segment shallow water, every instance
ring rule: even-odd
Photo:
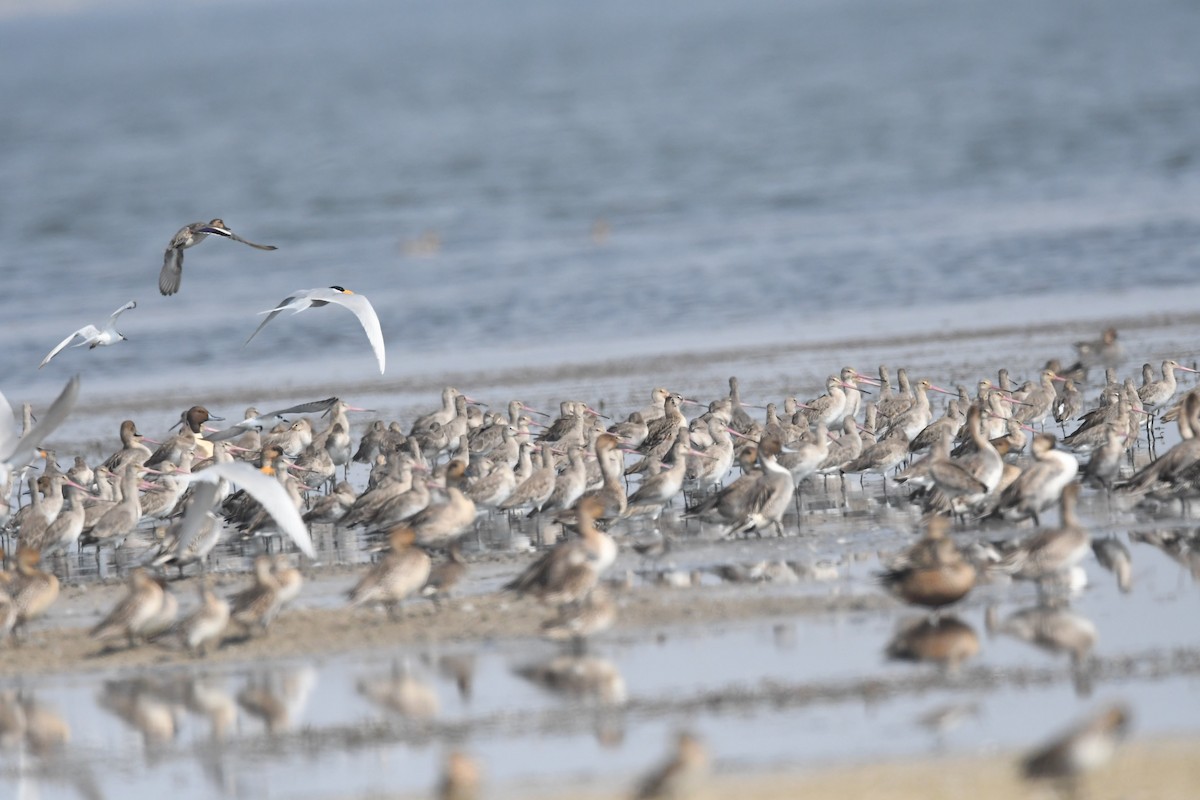
[[[61,15],[0,17],[0,172],[1,388],[13,402],[50,400],[72,373],[83,375],[82,405],[50,444],[92,458],[114,450],[119,420],[134,415],[145,434],[163,436],[182,408],[201,401],[223,416],[337,394],[407,423],[451,382],[498,405],[515,395],[547,410],[576,395],[619,415],[644,404],[651,385],[666,385],[707,402],[737,373],[751,402],[817,393],[826,373],[842,366],[905,365],[942,383],[972,382],[1006,364],[1021,379],[1111,322],[1119,325],[1131,363],[1200,356],[1194,243],[1200,230],[1199,11],[1185,1],[1077,3],[788,2],[566,5],[535,0],[448,6],[354,2],[129,4]],[[883,653],[908,611],[847,611],[606,635],[592,653],[621,677],[604,700],[555,695],[514,674],[557,655],[545,642],[498,642],[433,651],[417,648],[251,665],[25,677],[2,684],[66,720],[72,740],[60,750],[12,742],[0,750],[0,794],[24,796],[316,797],[427,789],[450,746],[474,752],[502,793],[576,778],[618,788],[657,758],[675,729],[695,728],[724,769],[1024,748],[1097,703],[1117,696],[1135,706],[1137,735],[1196,734],[1195,574],[1148,545],[1132,543],[1136,588],[1127,596],[1090,560],[1091,585],[1071,605],[1098,629],[1094,671],[1073,670],[1067,658],[986,630],[989,603],[1002,620],[1037,601],[1027,587],[984,587],[959,611],[981,651],[944,679],[935,665],[888,661]],[[689,542],[670,556],[681,569],[781,558],[833,563],[837,580],[786,587],[707,585],[696,591],[871,595],[875,555],[908,542],[911,514],[864,503],[856,514],[807,517],[802,538],[745,543]],[[297,288],[335,283],[365,292],[376,304],[389,346],[389,375],[380,378],[354,320],[334,308],[276,321],[243,350],[259,312]],[[162,299],[154,285],[164,245],[182,223],[214,217],[280,251],[266,254],[217,240],[188,251],[182,294]],[[97,351],[68,350],[39,373],[35,364],[64,334],[135,297],[140,306],[121,319],[128,343]],[[406,670],[438,700],[433,722],[418,722],[369,701],[360,690]],[[1087,515],[1096,535],[1161,524],[1092,504]],[[976,708],[940,739],[915,720],[950,703]],[[303,601],[317,608],[340,603],[349,576],[307,590]],[[471,663],[470,698],[436,665],[446,655]],[[248,689],[282,692],[270,724],[250,710]],[[218,551],[217,572],[243,570],[249,547]],[[363,562],[364,551],[323,547],[323,561]],[[76,560],[76,574],[90,581],[89,553]],[[475,590],[495,588],[503,574],[496,568]],[[194,711],[202,697],[220,722]]]
[[[550,643],[524,640],[415,646],[246,664],[174,666],[153,670],[69,674],[4,680],[2,702],[24,701],[61,716],[71,731],[69,744],[40,753],[26,742],[0,750],[0,785],[46,797],[106,796],[120,788],[140,796],[168,791],[186,797],[356,796],[378,791],[419,792],[433,783],[446,750],[461,746],[477,756],[502,796],[567,780],[618,789],[646,766],[675,730],[685,726],[702,734],[724,769],[809,765],[937,753],[975,754],[1022,749],[1046,734],[1049,719],[1062,721],[1104,700],[1119,699],[1135,708],[1137,736],[1195,735],[1200,665],[1193,626],[1198,587],[1193,576],[1154,547],[1129,540],[1098,498],[1083,511],[1094,536],[1115,533],[1132,550],[1134,590],[1123,595],[1110,574],[1088,559],[1089,586],[1070,600],[1069,613],[1096,628],[1096,645],[1082,662],[991,630],[985,620],[989,608],[1001,622],[1039,604],[1032,585],[980,586],[951,619],[979,651],[956,667],[891,660],[884,651],[901,628],[922,618],[902,608],[833,611],[809,615],[674,626],[640,635],[615,629],[579,657]],[[871,596],[876,558],[861,558],[863,551],[894,549],[910,539],[905,529],[882,527],[848,539],[848,521],[813,521],[810,534],[796,538],[716,544],[684,539],[670,555],[671,566],[684,569],[768,559],[836,561],[836,579],[792,585],[715,585],[689,590],[636,588],[640,591],[702,592]],[[523,673],[566,668],[594,676],[573,686],[543,687]],[[349,577],[304,595],[304,604],[319,608]],[[954,708],[958,716],[942,731],[924,726],[921,717]],[[636,568],[636,557],[626,554],[621,564]]]

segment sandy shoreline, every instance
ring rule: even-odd
[[[788,800],[811,797],[874,800],[960,800],[965,797],[983,800],[1018,798],[1064,798],[1054,784],[1022,781],[1017,766],[1019,755],[1006,753],[990,756],[917,758],[912,760],[840,765],[810,769],[746,773],[719,770],[695,796],[695,800],[721,800],[751,797],[760,800]],[[1076,797],[1092,800],[1191,800],[1200,784],[1200,763],[1195,758],[1198,741],[1190,739],[1168,739],[1150,742],[1137,742],[1122,749],[1110,765],[1081,780]],[[625,791],[565,792],[528,788],[529,797],[595,799],[629,797]]]
[[[537,640],[540,625],[552,612],[531,599],[504,594],[481,594],[448,601],[440,608],[422,599],[410,600],[400,619],[390,620],[381,609],[303,606],[282,611],[266,636],[247,638],[233,625],[227,632],[225,644],[205,657],[202,664],[240,663],[265,658],[294,658],[318,652],[325,656],[407,645],[477,643],[487,640]],[[0,676],[18,677],[26,673],[98,672],[184,664],[195,662],[169,635],[155,644],[129,649],[121,641],[111,647],[88,637],[88,630],[126,592],[122,584],[91,584],[66,587],[54,613],[60,623],[51,627],[35,624],[22,645],[0,648]],[[896,607],[893,600],[880,595],[816,597],[717,589],[673,591],[645,589],[622,593],[619,633],[637,636],[676,625],[871,610]],[[308,591],[336,595],[341,586],[350,586],[362,569],[323,568],[319,577],[310,576]],[[192,604],[197,578],[189,578],[170,585],[185,604]],[[225,576],[218,585],[218,591],[227,592],[246,583],[241,577]]]
[[[546,612],[532,601],[488,593],[452,600],[439,609],[423,601],[408,606],[401,620],[390,620],[379,610],[308,606],[284,611],[265,637],[244,640],[230,633],[224,646],[198,662],[168,644],[109,649],[85,636],[92,608],[113,602],[123,590],[117,585],[93,584],[66,588],[60,626],[34,630],[22,646],[0,649],[0,680],[57,673],[117,680],[153,673],[155,681],[170,681],[173,673],[185,675],[198,666],[210,672],[249,663],[372,658],[391,652],[426,648],[470,651],[489,641],[516,652],[551,648],[537,641],[538,625]],[[962,798],[1057,797],[1051,786],[1024,782],[1015,770],[1019,753],[935,754],[927,756],[856,763],[760,768],[716,759],[716,772],[695,799],[824,797],[871,798]],[[1014,670],[972,665],[948,672],[932,666],[918,672],[889,672],[864,679],[782,682],[691,692],[669,697],[634,697],[619,706],[625,719],[679,718],[704,713],[744,715],[779,709],[878,703],[895,696],[932,694],[969,697],[1002,687],[1068,684],[1073,678],[1067,665],[1040,665]],[[601,650],[619,640],[670,639],[679,632],[752,620],[792,621],[818,615],[879,612],[896,604],[884,595],[795,595],[738,586],[676,590],[637,588],[622,592],[620,630],[597,641]],[[468,721],[429,720],[417,725],[389,722],[304,729],[241,742],[242,757],[317,747],[334,751],[480,737],[579,733],[593,723],[568,703],[556,709],[479,716]],[[1087,779],[1080,797],[1189,799],[1200,782],[1194,739],[1157,738],[1132,742],[1113,763]],[[1200,676],[1200,647],[1169,652],[1125,653],[1093,664],[1093,679],[1110,683],[1169,675]],[[488,797],[625,798],[625,784],[612,788],[611,777],[593,776],[566,788],[537,782],[489,786]],[[338,567],[317,569],[309,581],[327,596],[350,578],[354,569]],[[337,795],[346,798],[412,797],[425,795],[374,793]],[[175,587],[182,594],[196,584],[191,577]]]

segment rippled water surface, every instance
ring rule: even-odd
[[[132,3],[34,15],[0,2],[0,324],[0,389],[14,402],[49,399],[72,373],[83,375],[82,405],[58,436],[91,458],[114,449],[116,425],[136,398],[144,432],[159,436],[192,401],[231,417],[261,398],[344,391],[390,418],[431,406],[447,373],[508,369],[508,382],[465,388],[503,404],[514,383],[537,405],[578,394],[629,411],[658,383],[708,400],[735,371],[753,400],[817,385],[830,368],[903,362],[948,383],[972,381],[1006,363],[1023,372],[1069,350],[1070,337],[1042,338],[1046,322],[1150,319],[1191,313],[1191,325],[1123,333],[1134,358],[1196,357],[1200,211],[1200,8],[1188,1],[943,3],[909,0],[694,2],[259,2]],[[934,665],[887,661],[885,649],[909,614],[897,609],[671,629],[662,638],[613,633],[580,663],[601,680],[576,692],[550,691],[529,678],[566,656],[545,642],[513,642],[145,672],[28,676],[0,684],[0,722],[13,710],[71,731],[66,745],[0,730],[0,795],[49,797],[273,797],[426,790],[449,746],[470,748],[497,786],[551,785],[570,776],[620,786],[655,759],[674,730],[691,726],[709,742],[723,768],[929,753],[1011,751],[1031,744],[1030,718],[1061,720],[1115,696],[1135,703],[1139,736],[1196,735],[1195,572],[1129,536],[1153,523],[1091,505],[1088,524],[1130,543],[1137,587],[1127,596],[1090,560],[1091,585],[1071,606],[1098,634],[1091,671],[994,629],[1037,602],[1031,590],[985,587],[958,614],[981,653],[948,678]],[[732,547],[701,545],[675,555],[685,569],[734,558],[827,558],[841,567],[833,583],[746,591],[873,594],[874,549],[895,549],[909,538],[885,515],[850,517],[820,536]],[[281,317],[243,349],[261,311],[296,289],[334,284],[364,292],[377,307],[389,350],[389,375],[380,377],[354,318],[334,308]],[[215,217],[276,253],[213,240],[187,252],[182,293],[166,299],[155,288],[164,246],[183,223]],[[136,298],[119,327],[131,341],[95,351],[67,350],[40,372],[36,364],[65,334]],[[942,736],[919,727],[919,716],[960,706],[963,724]],[[755,345],[752,362],[731,351],[702,362],[685,354]],[[340,604],[342,586],[326,584],[310,605]],[[936,334],[980,327],[1003,331],[985,338]],[[575,373],[571,362],[604,360],[604,368]],[[675,358],[628,365],[665,351]]]
[[[150,379],[202,389],[227,381],[280,383],[321,371],[377,381],[360,331],[343,311],[280,319],[243,351],[259,312],[297,288],[341,284],[367,293],[378,307],[397,375],[414,363],[433,370],[510,348],[541,347],[544,358],[570,359],[585,338],[620,341],[617,353],[653,350],[660,336],[717,346],[738,325],[778,337],[805,316],[1000,298],[1012,305],[1033,294],[1184,285],[1194,293],[1200,213],[1199,9],[1184,1],[1080,3],[776,2],[657,4],[361,2],[352,2],[130,4],[73,13],[0,17],[0,177],[0,251],[3,385],[47,393],[75,370],[113,392]],[[216,240],[188,252],[182,294],[164,299],[155,290],[162,249],[181,224],[219,216],[248,238],[280,246],[271,254]],[[62,336],[134,297],[141,305],[122,320],[129,344],[97,352],[68,351],[39,374],[34,366]]]

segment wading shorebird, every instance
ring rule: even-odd
[[[1122,705],[1114,705],[1083,722],[1024,758],[1021,765],[1024,776],[1030,779],[1050,779],[1070,782],[1075,780],[1083,773],[1101,767],[1110,760],[1120,740],[1127,734],[1130,724],[1130,711]]]
[[[643,800],[692,797],[703,785],[710,770],[708,751],[703,742],[691,733],[683,732],[678,737],[675,750],[670,759],[643,779],[633,794],[634,800]]]
[[[954,541],[948,535],[950,520],[943,516],[935,516],[930,519],[928,532],[924,538],[913,546],[891,567],[877,576],[880,582],[889,592],[908,603],[927,607],[935,611],[960,600],[968,594],[975,584],[976,570],[962,555]]]
[[[566,540],[547,552],[503,588],[521,594],[531,593],[549,605],[562,605],[582,601],[596,585],[600,576],[616,559],[618,548],[614,540],[607,534],[597,529],[595,523],[605,511],[604,504],[599,498],[585,496],[575,505],[580,536],[576,539]]]
[[[384,605],[390,618],[396,618],[396,612],[405,599],[422,589],[431,573],[431,560],[426,552],[414,544],[416,536],[413,530],[405,525],[393,529],[389,535],[389,550],[358,582],[348,594],[348,598],[353,606],[375,603]]]

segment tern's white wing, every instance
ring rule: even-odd
[[[287,492],[276,479],[265,474],[251,465],[239,462],[227,462],[214,464],[189,476],[189,482],[200,481],[215,483],[222,478],[244,489],[261,504],[282,531],[288,535],[302,552],[315,560],[316,555],[310,534]]]
[[[77,348],[87,345],[91,347],[96,347],[102,338],[103,333],[100,329],[93,325],[88,325],[78,330],[75,335],[81,339],[72,346]]]
[[[19,437],[16,432],[16,420],[14,411],[4,395],[0,391],[0,454],[7,452],[14,447]]]
[[[290,414],[304,414],[320,412],[325,413],[338,402],[339,398],[337,396],[318,401],[312,401],[292,406],[288,408],[273,411],[261,416],[265,419],[272,419]]]
[[[269,309],[258,313],[267,315],[256,329],[247,339],[243,346],[247,344],[271,321],[283,311],[291,307],[290,304],[302,296],[303,292],[298,292],[297,294],[289,296],[280,301],[275,308]],[[308,304],[303,304],[299,310],[308,307]]]
[[[118,318],[124,311],[132,309],[136,307],[136,301],[131,300],[113,312],[110,316],[108,322],[108,326],[111,327],[115,325]]]
[[[182,558],[195,535],[200,531],[207,516],[213,509],[216,503],[220,484],[219,479],[215,481],[195,481],[200,484],[192,488],[192,493],[181,518],[175,522],[168,533],[167,540],[174,536],[174,543],[170,551],[178,558]]]
[[[329,290],[329,294],[313,298],[340,305],[348,309],[354,313],[365,331],[378,362],[381,374],[385,372],[385,345],[378,317],[369,300],[363,295],[351,293],[341,293],[334,290]]]
[[[262,428],[268,423],[274,424],[275,421],[283,419],[283,415],[327,412],[338,400],[337,396],[323,400],[304,403],[258,415],[241,421],[223,430],[205,435],[205,439],[212,442],[222,441],[236,437],[254,428]]]
[[[313,306],[315,299],[320,299],[319,295],[322,293],[331,293],[333,290],[326,288],[317,288],[313,289],[298,290],[291,296],[286,299],[276,308],[281,311],[286,310],[290,310],[294,313],[299,313]]]
[[[42,416],[40,421],[23,437],[0,450],[0,463],[8,462],[14,465],[24,465],[32,458],[35,450],[45,438],[49,436],[66,418],[75,405],[79,389],[79,377],[75,376],[70,380],[50,407]]]
[[[49,352],[39,365],[39,370],[43,367],[54,357],[66,347],[77,337],[81,337],[86,341],[90,336],[100,334],[94,325],[87,325],[71,334],[63,340],[54,348]]]
[[[364,296],[330,287],[299,290],[286,298],[274,308],[259,313],[269,314],[247,341],[248,342],[272,319],[282,311],[289,310],[298,313],[310,307],[331,303],[341,305],[355,314],[366,333],[378,362],[381,374],[385,372],[385,347],[382,333],[378,318],[371,304]]]

